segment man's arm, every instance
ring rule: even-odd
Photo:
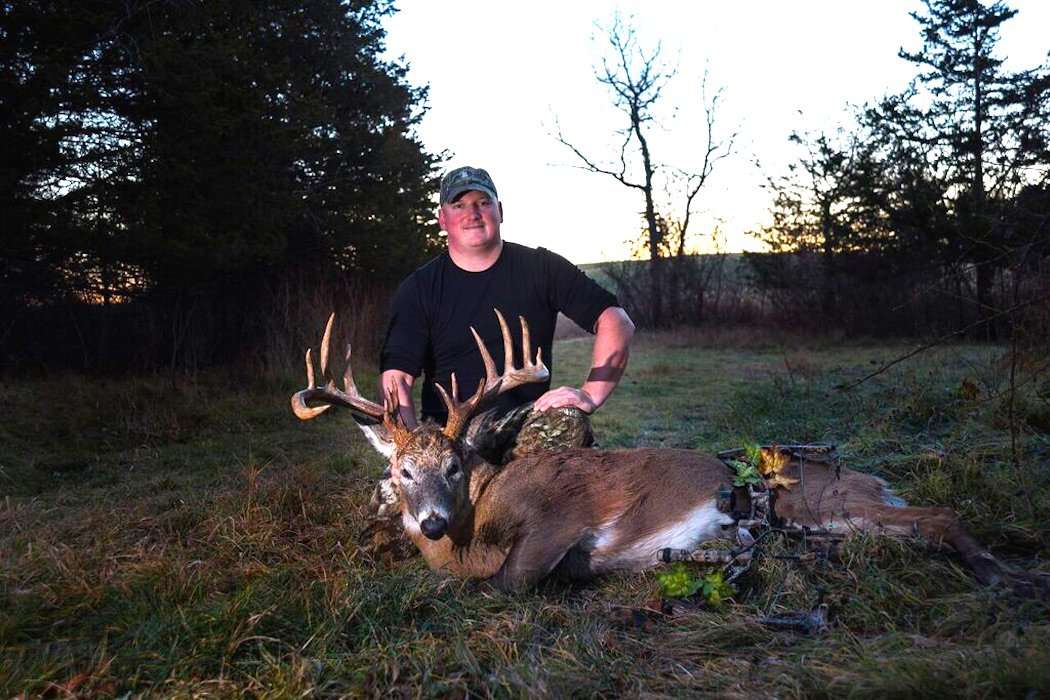
[[[621,307],[609,307],[602,312],[595,325],[595,335],[590,372],[581,388],[562,386],[544,393],[535,403],[534,410],[541,411],[558,407],[575,406],[585,413],[591,414],[606,401],[620,381],[628,361],[630,343],[636,327]]]
[[[425,350],[428,344],[427,328],[418,279],[421,273],[417,270],[400,284],[391,303],[390,316],[380,357],[380,378],[379,382],[380,402],[385,403],[389,389],[395,389],[398,400],[400,413],[406,427],[413,430],[418,426],[412,394],[412,387],[423,366]]]
[[[417,420],[412,395],[412,388],[415,380],[415,376],[400,370],[392,369],[382,372],[380,380],[382,397],[383,401],[390,388],[395,389],[398,398],[400,414],[407,428],[413,431],[417,426]]]

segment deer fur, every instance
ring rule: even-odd
[[[430,448],[422,453],[412,445],[394,457],[392,474],[401,493],[402,523],[431,568],[462,578],[487,580],[503,590],[525,588],[550,575],[579,581],[617,570],[638,571],[658,565],[661,549],[695,550],[706,540],[736,536],[736,522],[716,507],[718,488],[732,477],[727,467],[716,456],[688,450],[651,448],[616,450],[577,449],[520,458],[499,468],[459,451],[456,445],[426,438],[426,426],[420,428],[420,443]],[[792,490],[776,489],[775,515],[787,524],[849,533],[870,532],[894,536],[920,536],[933,544],[953,547],[982,583],[991,584],[1025,577],[1000,562],[967,533],[950,509],[894,506],[886,503],[886,483],[876,477],[844,468],[837,470],[824,463],[793,461],[784,472],[801,480]],[[420,525],[430,519],[444,520],[445,530],[427,534]],[[453,479],[425,465],[459,465]],[[404,479],[405,467],[414,478]]]
[[[350,371],[348,350],[343,392],[330,381],[323,387],[315,386],[310,351],[307,356],[308,387],[292,396],[292,408],[301,419],[312,419],[334,404],[350,408],[372,445],[390,460],[392,481],[400,496],[400,513],[405,530],[431,567],[464,578],[486,580],[503,589],[521,589],[551,575],[579,580],[616,570],[641,570],[658,564],[661,549],[694,551],[705,540],[736,535],[737,521],[717,507],[718,490],[734,476],[719,457],[691,450],[646,448],[617,450],[574,449],[522,457],[498,467],[484,461],[468,445],[462,430],[488,398],[526,382],[545,380],[549,375],[539,356],[533,361],[526,323],[522,320],[522,369],[513,369],[510,330],[497,310],[504,338],[506,367],[500,376],[480,337],[475,336],[487,375],[471,399],[460,403],[454,376],[451,394],[442,392],[451,417],[444,427],[426,422],[411,431],[404,426],[393,394],[381,406],[359,396]],[[902,506],[880,478],[820,461],[801,461],[794,453],[780,452],[771,499],[774,517],[785,524],[845,533],[872,532],[895,536],[920,536],[933,544],[953,547],[982,583],[1008,582],[1050,593],[1050,577],[1018,571],[998,561],[965,530],[954,513],[946,508]],[[331,317],[321,345],[321,374],[326,374]]]

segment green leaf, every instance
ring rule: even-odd
[[[683,598],[691,596],[699,592],[711,607],[718,607],[727,599],[734,595],[735,589],[725,581],[722,571],[715,571],[700,577],[683,562],[675,562],[667,571],[657,572],[656,576],[660,589],[661,596],[667,598]]]
[[[757,484],[762,482],[762,476],[755,465],[741,461],[732,461],[730,464],[736,473],[733,482],[734,486],[743,486],[749,484]]]
[[[676,562],[667,570],[656,574],[657,581],[660,587],[661,596],[671,598],[684,598],[695,594],[703,585],[703,581],[698,577],[682,562]]]
[[[704,576],[701,581],[701,589],[702,594],[708,603],[713,607],[719,607],[726,599],[731,598],[735,591],[732,585],[725,581],[724,576],[722,571],[714,571]]]
[[[761,446],[757,444],[749,444],[744,447],[745,451],[745,460],[753,467],[757,468],[761,461]]]

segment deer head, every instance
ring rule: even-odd
[[[538,348],[533,361],[529,329],[524,317],[519,317],[522,333],[522,368],[514,368],[514,352],[509,328],[500,310],[495,310],[501,329],[504,346],[504,371],[498,375],[495,363],[476,330],[471,328],[485,367],[485,376],[472,396],[465,401],[459,401],[457,379],[452,373],[449,393],[439,384],[437,388],[447,409],[448,417],[444,427],[426,421],[413,430],[408,429],[401,418],[396,393],[392,390],[388,392],[382,405],[363,399],[355,385],[350,366],[350,346],[347,347],[343,390],[336,388],[334,380],[328,379],[324,387],[316,386],[310,349],[306,354],[308,387],[292,395],[292,410],[302,420],[312,419],[334,405],[349,408],[372,445],[390,461],[393,484],[400,491],[406,527],[416,527],[428,538],[436,541],[455,528],[469,507],[469,489],[471,472],[478,459],[462,440],[467,424],[490,399],[525,383],[544,381],[550,376]],[[328,321],[321,344],[320,361],[322,377],[327,375],[329,342],[334,318],[333,313]]]

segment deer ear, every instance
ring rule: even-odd
[[[393,455],[396,447],[389,433],[384,425],[359,416],[355,412],[352,415],[356,423],[361,430],[372,447],[381,455],[389,461]]]

